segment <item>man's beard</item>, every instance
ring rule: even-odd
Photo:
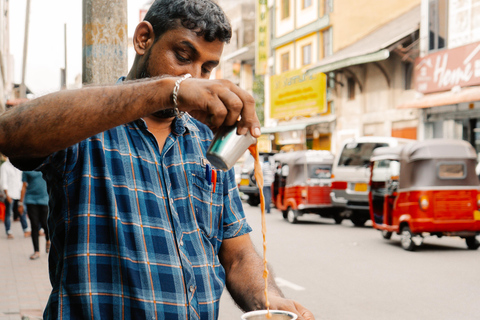
[[[174,108],[169,108],[171,109],[166,109],[160,110],[152,114],[154,116],[158,118],[171,118],[176,116],[176,112]],[[146,52],[145,60],[145,64],[144,64],[139,76],[139,79],[143,79],[150,78],[150,74],[148,70],[150,55],[150,50]]]

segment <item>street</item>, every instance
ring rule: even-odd
[[[356,227],[347,219],[340,225],[335,225],[333,220],[320,218],[314,215],[304,215],[296,226],[284,221],[279,210],[272,209],[272,214],[267,215],[267,259],[272,266],[278,282],[286,296],[299,302],[313,312],[317,319],[370,319],[478,319],[480,314],[480,306],[477,301],[480,296],[480,252],[468,250],[463,239],[446,237],[427,237],[421,247],[414,252],[407,252],[400,247],[400,236],[394,234],[391,240],[384,240],[379,231],[372,229],[370,222],[363,228]],[[260,209],[244,203],[248,221],[254,230],[251,236],[258,250],[262,248]],[[234,304],[226,292],[222,298],[219,319],[240,319],[241,312]]]
[[[314,215],[303,216],[298,224],[292,225],[284,221],[279,210],[273,209],[271,214],[267,216],[267,258],[272,265],[278,282],[287,297],[296,300],[312,311],[317,319],[347,320],[352,319],[478,319],[480,312],[478,301],[480,294],[480,252],[467,250],[464,240],[457,238],[444,238],[428,237],[416,252],[408,252],[402,249],[397,235],[393,235],[390,241],[384,240],[378,231],[369,227],[357,228],[348,220],[336,226],[332,220],[320,218]],[[0,306],[0,319],[18,320],[23,315],[40,315],[48,297],[50,287],[48,279],[46,254],[36,261],[27,260],[31,250],[31,240],[22,236],[20,227],[15,224],[13,228],[16,238],[9,242],[2,234],[0,252],[4,253],[0,262],[2,291]],[[245,203],[247,217],[253,229],[252,238],[257,248],[261,251],[262,245],[260,210]],[[234,304],[226,291],[221,302],[219,320],[239,320],[242,313]]]

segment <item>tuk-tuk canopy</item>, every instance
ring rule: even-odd
[[[394,147],[384,147],[375,149],[370,160],[374,162],[385,160],[400,161],[400,188],[424,187],[433,186],[439,187],[444,186],[465,186],[478,185],[478,178],[475,172],[476,162],[477,156],[474,148],[467,141],[459,140],[437,139],[417,141],[402,146]]]
[[[375,149],[372,154],[371,161],[376,161],[384,159],[399,160],[410,162],[429,159],[477,159],[476,153],[471,144],[466,141],[460,140],[436,139],[430,139],[432,140],[416,141],[405,145],[394,147],[383,147]]]
[[[274,157],[275,161],[282,163],[282,175],[286,177],[286,186],[297,185],[305,185],[309,179],[331,179],[331,169],[335,158],[331,152],[322,150],[301,150],[303,151],[298,151],[276,154]]]

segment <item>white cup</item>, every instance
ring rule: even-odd
[[[271,317],[267,319],[267,315],[268,311],[266,310],[257,310],[259,311],[254,311],[248,312],[242,315],[241,318],[243,320],[293,320],[297,319],[297,315],[291,312],[280,310],[269,310]]]

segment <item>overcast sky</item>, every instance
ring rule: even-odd
[[[64,24],[67,23],[67,71],[68,83],[74,83],[76,77],[82,70],[82,0],[31,0],[30,17],[29,38],[26,73],[26,84],[37,96],[56,91],[60,88],[60,70],[64,65]],[[21,83],[26,6],[26,0],[9,1],[10,11],[10,52],[13,56],[15,61],[14,76],[15,83]],[[139,20],[139,11],[149,0],[128,0],[128,27],[129,37],[131,37]],[[133,62],[133,53],[129,50],[129,65]]]

